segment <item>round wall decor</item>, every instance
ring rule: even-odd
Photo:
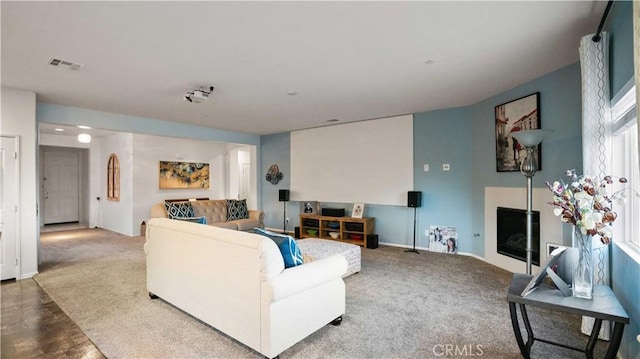
[[[266,180],[275,185],[283,178],[283,174],[279,171],[278,165],[274,164],[272,165],[271,165],[266,175]]]

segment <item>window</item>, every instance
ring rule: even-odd
[[[108,200],[119,201],[120,197],[120,180],[119,173],[120,169],[119,162],[117,155],[111,154],[108,159],[107,182],[107,196]]]
[[[617,189],[628,187],[636,191],[640,191],[640,169],[638,149],[638,126],[636,102],[636,90],[634,86],[612,105],[613,164],[613,174],[625,177],[629,180],[626,185],[619,185]],[[634,191],[625,191],[626,197],[625,204],[621,206],[614,204],[618,217],[614,226],[614,243],[616,243],[631,256],[640,262],[640,198],[634,195]]]

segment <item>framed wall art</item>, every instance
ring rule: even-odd
[[[165,161],[160,161],[159,166],[159,189],[205,189],[209,188],[210,176],[208,163],[181,162]]]
[[[519,171],[521,161],[526,157],[526,150],[510,135],[516,131],[536,129],[540,129],[540,118],[539,114],[540,102],[540,93],[537,92],[530,95],[499,105],[495,107],[495,121],[496,161],[497,171],[502,172]],[[541,160],[541,150],[539,144],[534,152],[538,171],[542,169]]]
[[[364,210],[365,206],[364,203],[354,203],[351,217],[354,218],[363,218]]]

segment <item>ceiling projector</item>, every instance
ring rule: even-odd
[[[184,99],[189,102],[194,103],[199,103],[209,99],[210,95],[214,88],[215,87],[211,86],[207,88],[203,87],[199,89],[190,91],[185,95]]]

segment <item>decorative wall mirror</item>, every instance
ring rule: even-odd
[[[108,200],[119,201],[120,197],[120,167],[118,158],[116,154],[111,154],[108,159],[107,182],[107,196]]]

